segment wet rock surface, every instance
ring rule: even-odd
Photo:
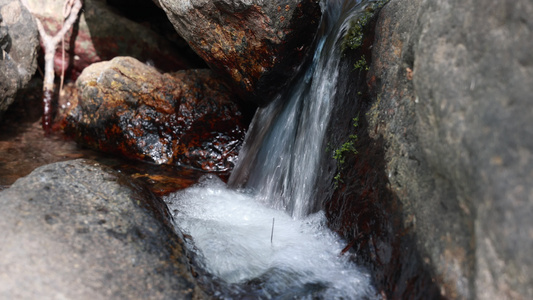
[[[30,80],[34,73],[37,67],[37,50],[39,46],[38,32],[36,25],[27,9],[23,6],[19,0],[1,0],[0,3],[0,118],[15,99],[18,90],[24,88]]]
[[[244,128],[242,124],[242,115],[227,86],[208,70],[190,70],[169,74],[161,74],[155,69],[132,58],[118,57],[111,61],[94,64],[85,70],[76,82],[79,92],[78,103],[71,102],[71,109],[66,118],[65,132],[82,144],[101,151],[118,154],[125,157],[152,162],[158,164],[183,165],[208,171],[226,171],[232,168],[244,135]]]
[[[184,1],[160,0],[161,5],[179,34],[186,40],[197,54],[217,73],[228,79],[233,89],[242,97],[260,105],[266,105],[281,88],[286,85],[303,59],[315,35],[320,19],[320,8],[317,0],[294,0],[281,2],[273,1],[229,1],[225,0],[203,1],[188,0]]]
[[[382,10],[378,19],[370,69],[366,79],[369,86],[369,102],[361,106],[357,148],[358,154],[347,160],[343,174],[345,182],[331,204],[333,223],[373,264],[382,268],[381,283],[393,298],[406,298],[402,291],[423,291],[432,282],[438,285],[437,296],[426,290],[425,296],[461,299],[528,299],[533,297],[532,281],[533,263],[529,254],[533,251],[532,233],[533,193],[530,183],[533,179],[533,132],[528,125],[533,116],[531,101],[533,24],[528,17],[533,11],[533,4],[528,1],[391,1]],[[423,263],[417,265],[429,272],[430,282],[425,281],[402,262],[406,257]],[[389,221],[379,222],[379,214],[390,214]],[[382,237],[396,236],[394,244]],[[400,266],[387,274],[387,268],[394,265]],[[352,217],[341,217],[347,211],[352,211]]]
[[[140,22],[146,22],[145,18],[136,22],[127,18],[117,9],[113,8],[105,0],[86,0],[79,20],[71,31],[65,35],[65,64],[62,63],[62,47],[58,47],[55,57],[55,73],[60,76],[62,68],[66,71],[66,77],[75,80],[84,68],[95,62],[106,61],[118,56],[128,55],[149,63],[164,71],[174,71],[195,66],[194,59],[189,60],[186,43],[181,39],[173,35],[164,35],[164,30],[159,30],[156,26],[152,28]],[[35,16],[40,19],[47,32],[52,35],[59,31],[62,25],[64,1],[53,1],[27,0],[29,9]],[[144,17],[153,16],[158,13],[149,7],[144,10]],[[164,14],[160,14],[158,20],[166,21]],[[110,1],[117,6],[116,1]]]
[[[8,189],[0,192],[0,223],[2,242],[0,249],[0,281],[0,297],[7,299],[56,298],[83,299],[106,299],[110,298],[133,299],[185,299],[202,298],[203,294],[197,287],[189,269],[182,242],[174,232],[164,203],[149,192],[116,172],[89,160],[76,160],[47,165],[39,168],[26,177],[20,179]]]
[[[30,81],[27,88],[18,92],[15,102],[9,107],[0,123],[0,173],[0,190],[6,189],[18,179],[31,173],[35,168],[52,163],[80,158],[91,159],[103,164],[146,184],[155,195],[164,195],[177,190],[185,188],[197,182],[199,178],[205,175],[205,171],[184,167],[156,165],[123,159],[117,156],[110,156],[103,153],[86,148],[65,137],[59,132],[43,137],[43,131],[40,123],[42,110],[41,111],[42,82],[39,78],[35,78]],[[78,92],[73,85],[69,84],[64,87],[63,100],[67,100]],[[227,178],[229,171],[215,173],[222,178]],[[67,108],[66,103],[61,104]]]

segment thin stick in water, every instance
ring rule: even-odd
[[[275,219],[274,217],[272,223],[271,238],[271,244],[273,243],[273,239],[274,225]]]

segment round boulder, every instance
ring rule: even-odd
[[[161,74],[156,69],[129,57],[118,57],[108,62],[96,63],[85,69],[77,81],[79,97],[71,102],[71,109],[66,118],[67,123],[65,131],[79,142],[92,148],[134,159],[149,161],[153,163],[186,166],[208,171],[226,171],[232,168],[243,140],[244,130],[242,123],[242,115],[227,86],[208,70],[193,70],[181,71],[171,74]]]

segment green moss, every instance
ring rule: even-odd
[[[342,50],[343,52],[349,49],[355,50],[361,46],[363,41],[363,29],[369,19],[368,15],[364,14],[363,16],[352,22],[350,27],[343,41],[342,46]]]
[[[340,166],[344,165],[345,161],[345,157],[346,153],[351,152],[357,155],[357,151],[354,144],[357,140],[357,135],[350,135],[348,141],[343,144],[340,148],[335,150],[333,156],[333,157],[337,162]]]
[[[337,188],[339,182],[342,182],[341,173],[344,167],[346,160],[346,156],[348,153],[357,154],[357,149],[355,148],[355,144],[358,139],[357,134],[351,134],[346,142],[333,152],[333,159],[335,159],[337,164],[337,172],[338,172],[334,178],[334,183]],[[353,126],[356,127],[358,126],[358,116],[353,119]]]
[[[351,21],[350,26],[345,36],[341,45],[341,49],[343,52],[349,49],[354,50],[358,48],[362,45],[364,37],[364,30],[366,26],[372,18],[378,9],[384,6],[388,0],[378,0],[380,1],[375,1],[371,4],[361,13],[359,17]]]
[[[359,70],[368,71],[369,69],[369,67],[366,61],[366,59],[364,55],[354,64],[354,69]]]

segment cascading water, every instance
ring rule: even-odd
[[[326,228],[324,212],[314,212],[319,205],[314,197],[317,180],[332,180],[319,174],[320,159],[324,150],[323,140],[331,114],[336,88],[341,52],[340,42],[352,19],[362,13],[366,5],[375,1],[348,1],[331,0],[323,6],[323,18],[314,56],[307,69],[290,90],[283,93],[271,104],[257,112],[250,128],[237,165],[228,183],[230,189],[217,179],[206,179],[197,186],[169,196],[165,199],[175,217],[177,228],[193,238],[190,247],[196,255],[199,266],[235,289],[243,289],[249,292],[234,292],[231,297],[245,297],[250,291],[259,298],[313,298],[342,299],[376,298],[375,292],[370,283],[370,278],[340,253],[345,243]],[[220,297],[229,297],[221,292]]]
[[[311,213],[310,209],[319,206],[314,204],[314,188],[319,177],[319,163],[324,151],[323,142],[326,129],[330,119],[336,88],[341,52],[340,42],[352,19],[364,11],[361,1],[346,1],[330,0],[325,7],[321,33],[311,65],[296,83],[292,89],[281,95],[270,106],[258,110],[251,125],[237,164],[229,181],[229,186],[255,190],[259,196],[276,208],[285,210],[298,219]]]

